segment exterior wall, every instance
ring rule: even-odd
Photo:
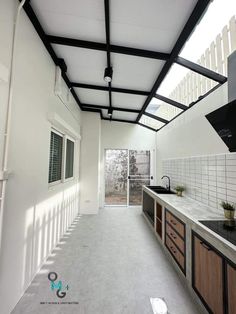
[[[99,161],[100,155],[100,150],[101,128],[101,122],[100,115],[96,113],[83,112],[81,151],[81,188],[80,211],[83,214],[97,214],[99,207],[99,200],[100,168]]]
[[[224,105],[228,102],[227,91],[227,83],[226,83],[198,103],[157,133],[156,137],[157,157],[157,175],[160,183],[162,183],[160,179],[163,173],[162,168],[162,161],[166,159],[206,155],[227,153],[228,149],[215,131],[205,117],[206,114]]]
[[[105,189],[104,191],[105,184],[104,169],[104,155],[105,149],[123,149],[146,150],[150,150],[154,158],[152,165],[152,170],[155,175],[155,139],[156,133],[138,125],[126,123],[104,121],[103,119],[101,130],[101,147],[100,164],[101,168],[100,195],[100,207],[104,206]]]
[[[80,111],[73,99],[67,108],[54,94],[55,66],[30,22],[23,11],[22,13],[19,26],[16,54],[16,68],[14,84],[9,159],[9,169],[11,173],[7,183],[7,190],[3,220],[3,233],[0,263],[0,290],[1,314],[9,314],[50,252],[55,246],[77,214],[79,209],[78,190],[79,162],[79,141],[76,142],[75,159],[75,176],[73,180],[49,188],[48,181],[50,134],[52,125],[48,118],[49,113],[57,113],[76,133],[80,133]],[[2,0],[0,4],[0,62],[9,68],[10,60],[13,25],[13,18],[15,14],[17,1],[9,0]],[[3,128],[5,124],[5,116],[8,84],[0,82],[0,162],[2,158]]]

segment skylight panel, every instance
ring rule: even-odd
[[[154,119],[144,115],[143,114],[139,122],[142,124],[143,124],[156,130],[157,130],[163,126],[164,124],[165,126],[165,124]]]
[[[150,113],[156,116],[164,119],[169,121],[182,112],[182,110],[174,106],[168,104],[162,101],[155,98],[153,98],[146,110],[146,112]]]

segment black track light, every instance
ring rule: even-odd
[[[111,118],[113,111],[112,107],[109,107],[108,110],[108,114]]]
[[[106,69],[105,67],[104,76],[104,80],[109,83],[110,82],[112,81],[113,70],[112,67],[107,67]]]

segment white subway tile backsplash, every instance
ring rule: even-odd
[[[213,207],[219,208],[221,211],[220,202],[223,201],[236,202],[236,153],[232,153],[228,154],[205,156],[173,159],[163,160],[163,175],[169,175],[171,179],[171,187],[173,188],[177,185],[184,185],[186,188],[186,195],[197,200],[198,201]]]

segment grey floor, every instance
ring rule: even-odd
[[[57,313],[102,314],[153,314],[149,299],[151,297],[162,297],[166,300],[170,314],[197,314],[199,311],[181,282],[176,272],[166,257],[156,239],[141,214],[141,210],[137,208],[105,208],[97,215],[77,217],[72,226],[38,274],[12,313],[17,314]],[[54,291],[50,291],[50,284],[47,276],[50,271],[56,272],[63,285],[69,284],[69,289],[65,298],[59,300]],[[78,302],[78,304],[48,304],[49,302]],[[47,304],[40,304],[45,301]]]

